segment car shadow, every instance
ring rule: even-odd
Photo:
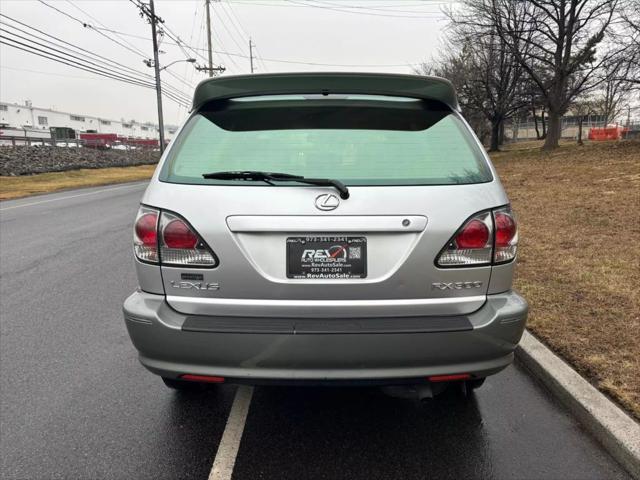
[[[492,467],[489,458],[483,458],[483,453],[487,450],[481,415],[474,397],[465,398],[452,387],[435,398],[421,401],[389,397],[376,388],[257,387],[234,472],[234,478],[422,478],[429,472],[438,472],[437,478],[449,478],[490,477]],[[473,459],[469,460],[469,452],[473,452]]]

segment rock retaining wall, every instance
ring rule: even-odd
[[[27,175],[36,173],[55,172],[86,168],[94,169],[98,168],[131,166],[157,163],[160,153],[151,149],[125,150],[100,150],[88,148],[82,148],[39,146],[26,146],[6,147],[2,146],[0,150],[0,176],[8,176]]]

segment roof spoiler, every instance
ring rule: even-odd
[[[453,110],[459,110],[456,93],[452,83],[444,78],[413,75],[366,73],[302,73],[286,73],[224,76],[207,79],[199,83],[195,90],[192,109],[197,110],[210,101],[256,96],[273,95],[353,94],[395,96],[438,101],[443,103]]]

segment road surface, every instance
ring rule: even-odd
[[[298,387],[294,388],[216,386],[193,395],[176,394],[140,366],[126,332],[121,313],[122,300],[137,287],[132,261],[131,224],[145,184],[140,183],[65,192],[0,203],[0,459],[2,479],[139,479],[208,478],[214,462],[222,469],[211,478],[222,478],[231,471],[234,479],[421,479],[434,478],[621,479],[629,477],[549,394],[517,364],[489,380],[468,403],[449,393],[424,404],[386,397],[376,389]],[[244,391],[244,410],[236,395],[237,391]]]

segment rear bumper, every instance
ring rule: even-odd
[[[185,373],[221,376],[244,383],[312,381],[317,382],[368,382],[393,384],[434,375],[469,373],[479,378],[496,373],[512,362],[514,350],[524,330],[528,309],[526,301],[515,292],[510,292],[488,296],[483,307],[470,315],[451,317],[406,317],[375,319],[289,319],[191,316],[178,313],[169,307],[162,296],[137,291],[126,300],[123,307],[126,326],[143,365],[153,373],[173,378]]]

